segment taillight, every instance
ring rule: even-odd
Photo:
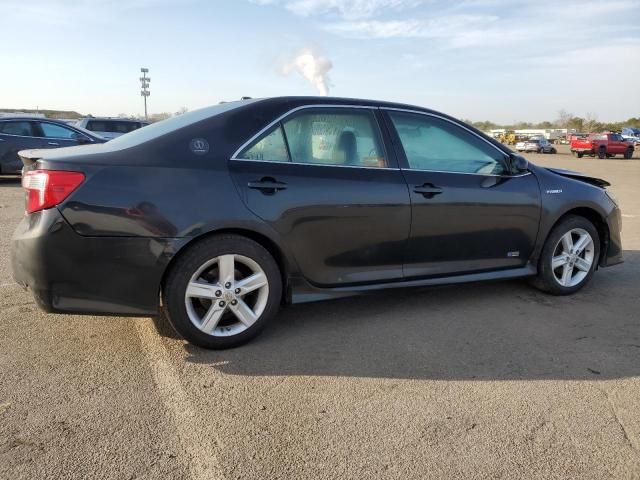
[[[50,208],[55,206],[63,201],[83,182],[85,177],[83,173],[68,171],[46,170],[32,170],[24,173],[22,180],[22,185],[26,192],[26,212],[31,213]]]

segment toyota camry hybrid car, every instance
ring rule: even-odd
[[[260,332],[282,304],[332,298],[391,288],[528,277],[542,290],[557,295],[574,293],[590,281],[596,269],[622,262],[620,211],[606,181],[567,171],[536,166],[470,126],[451,117],[420,107],[364,100],[305,97],[283,97],[226,103],[192,112],[145,127],[101,145],[20,152],[25,168],[26,213],[12,240],[12,264],[15,280],[32,291],[39,306],[49,312],[151,316],[163,309],[176,330],[190,342],[210,349],[241,345]]]

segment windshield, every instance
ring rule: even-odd
[[[111,150],[120,150],[136,146],[174,131],[188,126],[211,117],[224,113],[239,107],[258,101],[260,99],[252,99],[225,103],[192,111],[164,120],[157,122],[123,135],[112,140],[105,144],[105,148]]]

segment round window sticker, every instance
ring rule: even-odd
[[[201,138],[195,138],[190,141],[190,149],[194,154],[201,155],[208,153],[209,149],[209,144],[205,139]]]

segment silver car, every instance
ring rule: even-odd
[[[529,139],[525,141],[518,142],[515,147],[517,151],[521,152],[550,153],[555,154],[557,152],[554,146],[547,140],[543,138],[536,138],[534,139]]]

